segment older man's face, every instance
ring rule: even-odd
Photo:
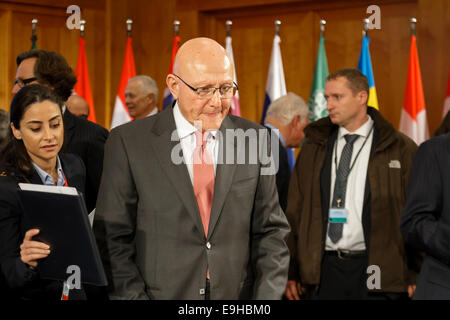
[[[178,67],[173,71],[182,79],[193,88],[204,88],[213,87],[218,88],[225,85],[229,86],[233,86],[233,71],[231,62],[224,50],[214,44],[201,43],[196,47],[195,41],[192,50],[186,50],[179,59]],[[217,89],[212,97],[206,98],[201,97],[178,78],[172,75],[173,82],[176,83],[175,94],[181,113],[192,125],[201,123],[202,131],[219,129],[223,120],[226,116],[229,110],[232,98],[223,99]]]

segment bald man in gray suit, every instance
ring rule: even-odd
[[[111,299],[280,299],[286,286],[289,258],[286,242],[289,226],[279,204],[274,174],[266,174],[269,164],[260,160],[254,162],[220,161],[229,151],[250,153],[250,144],[242,146],[226,135],[227,131],[235,132],[239,129],[255,132],[259,140],[267,142],[267,130],[258,124],[228,114],[231,100],[237,89],[233,79],[233,66],[224,48],[210,38],[196,38],[187,42],[179,49],[174,67],[174,73],[167,76],[167,85],[176,100],[173,106],[154,116],[129,123],[112,130],[105,148],[104,168],[97,206],[94,228],[110,283],[109,292]],[[198,164],[190,162],[200,145],[211,158],[207,183],[200,187]],[[199,165],[206,168],[206,160]]]

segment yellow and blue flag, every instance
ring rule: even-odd
[[[378,102],[375,85],[371,60],[369,48],[370,39],[366,36],[363,37],[362,45],[357,68],[368,78],[369,86],[370,90],[367,105],[375,108],[379,110]]]

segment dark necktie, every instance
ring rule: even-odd
[[[334,191],[333,196],[332,207],[337,208],[345,208],[345,200],[347,183],[348,177],[350,170],[350,164],[352,156],[353,144],[360,135],[353,134],[353,135],[348,134],[344,136],[347,143],[345,145],[341,154],[341,155],[336,175]],[[333,243],[337,243],[341,239],[342,235],[343,227],[343,223],[330,223],[329,226],[328,235]]]

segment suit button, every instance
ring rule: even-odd
[[[206,243],[206,247],[209,251],[211,249],[211,245],[210,242],[208,242]]]

